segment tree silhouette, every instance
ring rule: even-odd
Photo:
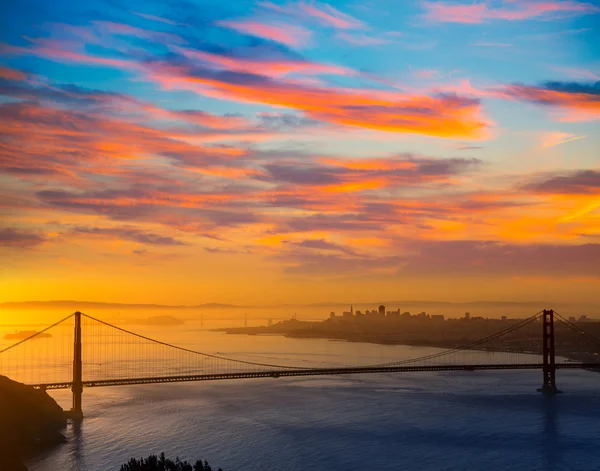
[[[132,458],[126,463],[121,466],[120,471],[214,471],[207,462],[199,460],[193,465],[186,461],[181,461],[178,457],[174,461],[165,457],[165,453],[161,453],[161,456],[151,455],[146,458],[142,458],[138,459]],[[223,471],[220,467],[217,471]]]

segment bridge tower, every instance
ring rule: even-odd
[[[73,398],[71,414],[74,419],[79,419],[83,418],[82,405],[83,382],[82,373],[82,352],[81,329],[81,312],[77,311],[74,315],[75,322],[74,335],[74,350],[73,373],[72,392]]]
[[[556,374],[555,351],[554,317],[554,310],[543,310],[542,321],[543,319],[543,342],[542,346],[543,364],[543,384],[540,390],[541,392],[549,394],[555,394],[559,392],[556,387]]]

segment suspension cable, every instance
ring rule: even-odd
[[[24,343],[40,335],[73,317],[75,314],[73,313],[66,317],[47,327],[42,330],[31,335],[26,338],[19,341],[1,350],[0,349],[0,354],[1,354],[18,346],[19,345]]]
[[[566,318],[555,311],[554,312],[559,318],[559,322],[568,327],[572,330],[578,333],[598,345],[600,345],[600,339],[597,338],[586,332],[582,329],[572,322],[566,319]]]
[[[531,323],[536,320],[542,311],[540,311],[534,315],[521,321],[517,324],[514,325],[481,339],[462,346],[428,355],[411,359],[375,365],[369,365],[380,367],[384,366],[397,365],[419,361],[430,360],[453,353],[464,350],[468,350],[483,343],[485,343],[495,339],[511,332],[519,329]]]
[[[154,343],[175,349],[185,352],[212,358],[234,362],[256,366],[292,369],[305,369],[301,367],[288,366],[272,364],[253,362],[229,358],[221,356],[206,353],[171,344],[136,333],[101,320],[89,315],[82,313],[82,315],[92,320],[117,330]]]

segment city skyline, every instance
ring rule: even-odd
[[[0,255],[3,261],[0,302],[69,299],[131,303],[198,304],[209,302],[240,304],[315,303],[343,299],[441,299],[449,301],[506,300],[600,303],[600,173],[598,124],[600,120],[600,6],[590,1],[378,1],[371,2],[263,1],[221,4],[205,0],[149,3],[133,8],[118,1],[93,1],[79,6],[63,0],[51,3],[28,0],[4,9],[0,37]]]

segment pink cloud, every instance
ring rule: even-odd
[[[542,135],[542,148],[549,148],[554,147],[574,141],[586,138],[589,136],[583,135],[578,136],[574,134],[561,132],[547,132]]]
[[[138,66],[133,62],[128,60],[122,59],[101,57],[75,51],[68,49],[71,44],[63,41],[41,40],[35,40],[32,48],[19,47],[0,43],[2,54],[27,55],[32,55],[48,59],[56,60],[62,62],[71,62],[82,63],[99,66],[108,66],[123,69],[134,69]]]
[[[258,3],[263,7],[281,14],[296,17],[308,17],[328,26],[338,29],[366,29],[367,25],[362,21],[340,11],[330,5],[320,3],[313,1],[309,3],[303,1],[296,3],[290,3],[286,5],[280,5],[267,1]]]
[[[20,81],[20,80],[24,80],[28,77],[24,73],[18,70],[14,69],[8,67],[0,66],[0,79]]]
[[[312,35],[310,31],[300,26],[280,23],[278,24],[271,24],[247,20],[249,21],[220,21],[216,23],[222,26],[229,28],[242,33],[259,37],[295,47],[303,46],[309,43]]]
[[[330,5],[313,2],[310,4],[302,2],[298,5],[305,13],[317,19],[321,22],[338,29],[357,29],[364,28],[365,24],[359,20],[341,12]]]
[[[181,37],[175,34],[168,33],[144,29],[121,23],[117,23],[109,21],[95,21],[93,24],[99,36],[110,35],[133,36],[157,40],[163,43],[173,43],[180,44],[185,42]]]
[[[425,15],[430,21],[441,22],[470,23],[474,24],[483,22],[483,19],[487,10],[487,6],[484,4],[468,4],[462,5],[449,4],[438,2],[425,2],[423,5],[427,11]]]
[[[567,76],[574,79],[579,79],[595,81],[600,81],[600,74],[584,68],[572,67],[553,67],[553,69],[559,71],[563,73]]]
[[[417,78],[424,79],[432,79],[440,76],[440,72],[438,70],[432,69],[418,69],[412,70],[411,68],[411,75]]]
[[[505,1],[505,6],[495,8],[491,6],[490,2],[463,4],[427,1],[422,3],[426,11],[425,16],[429,21],[438,22],[477,24],[492,20],[523,20],[539,18],[545,19],[563,16],[580,15],[600,12],[600,7],[591,4],[574,1],[548,1],[540,2],[527,0],[517,2]]]
[[[138,16],[149,20],[163,23],[175,26],[177,25],[181,25],[182,24],[175,21],[161,17],[149,14],[138,12],[133,12],[134,14]]]
[[[273,77],[282,77],[291,74],[318,75],[326,74],[329,75],[356,75],[356,72],[351,69],[336,65],[324,64],[303,60],[264,59],[259,57],[253,58],[248,58],[225,56],[202,51],[183,48],[175,48],[176,51],[191,59],[199,60],[212,66],[228,70],[247,73],[257,73],[257,71],[262,75]]]

